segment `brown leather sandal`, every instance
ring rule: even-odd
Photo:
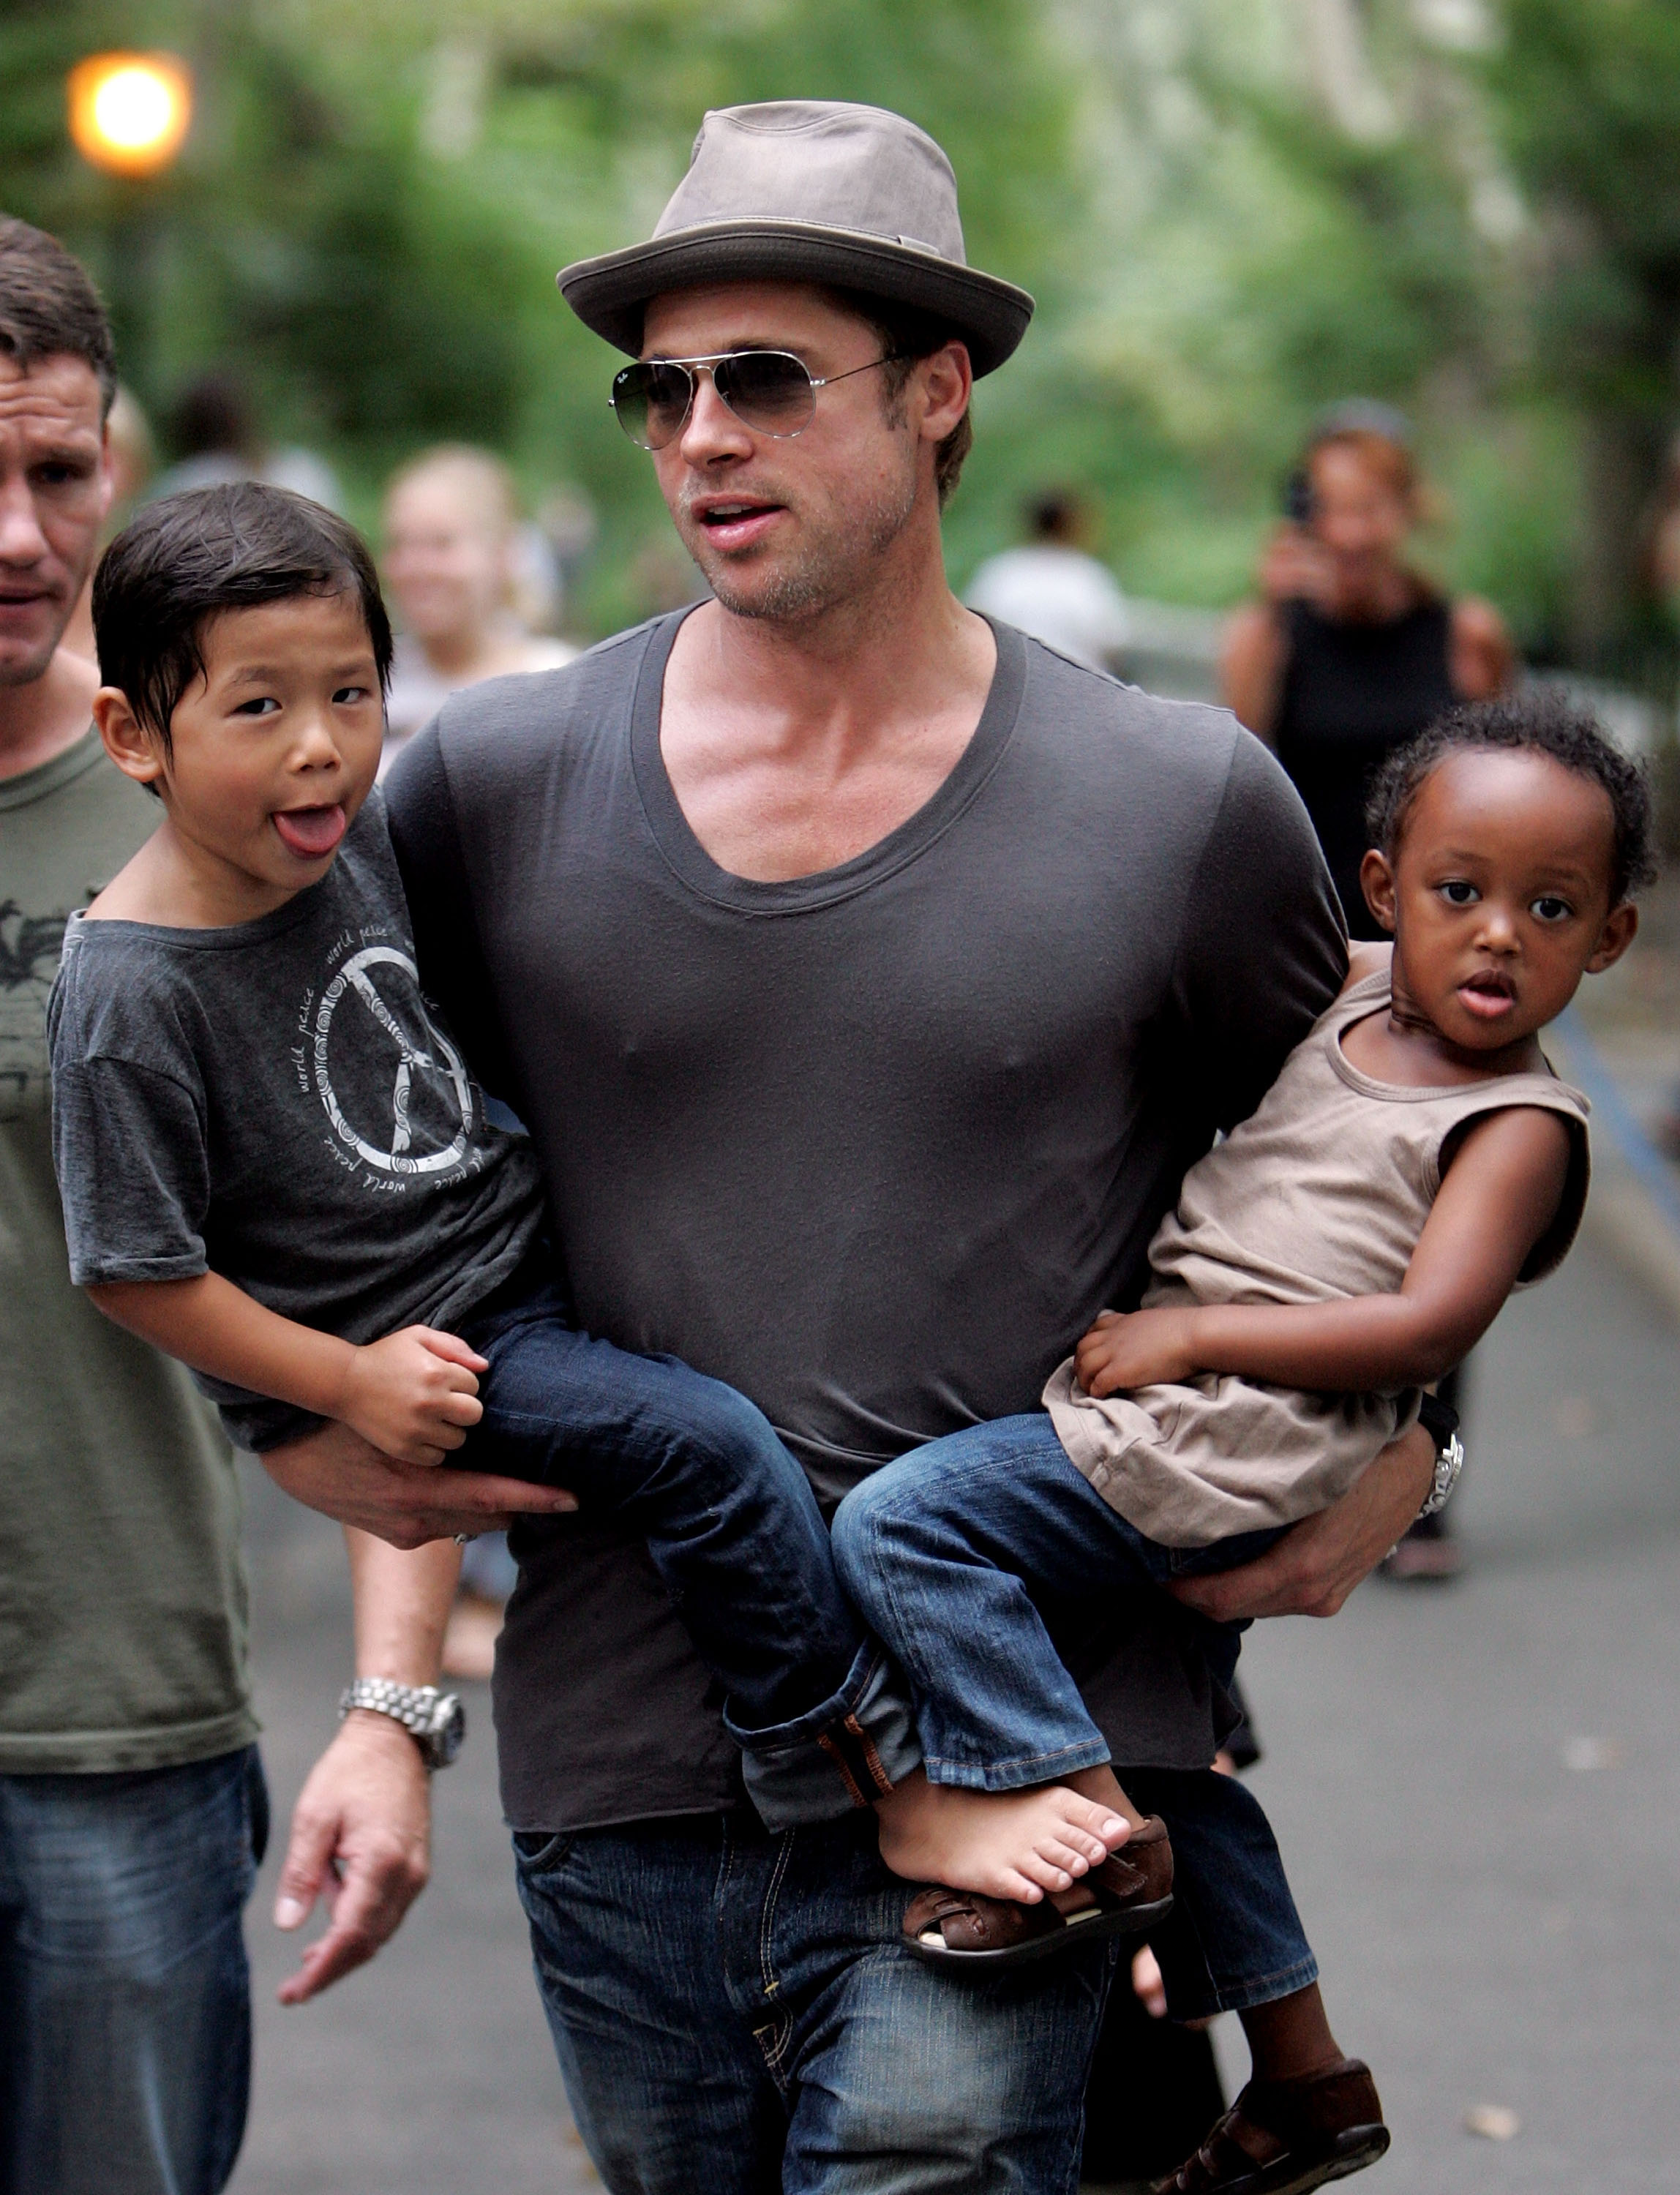
[[[1391,2142],[1371,2071],[1362,2061],[1345,2059],[1319,2074],[1282,2082],[1250,2081],[1192,2158],[1175,2173],[1154,2183],[1152,2195],[1301,2195],[1365,2169],[1385,2154]]]
[[[1152,1816],[1109,1859],[1075,1885],[1091,1893],[1091,1903],[1064,1915],[1048,1898],[1035,1906],[937,1886],[919,1891],[906,1910],[902,1930],[905,1948],[927,1962],[953,1971],[994,1972],[1068,1951],[1079,1944],[1117,1935],[1145,1933],[1171,1911],[1173,1859],[1166,1828],[1160,1818]]]

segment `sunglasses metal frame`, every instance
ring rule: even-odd
[[[842,373],[816,377],[794,353],[758,345],[745,349],[684,358],[659,358],[634,361],[615,374],[608,405],[634,445],[651,452],[667,447],[681,435],[691,415],[701,372],[709,374],[719,401],[748,431],[771,439],[790,440],[806,430],[815,415],[815,393],[828,385],[891,362],[897,354],[890,353]],[[792,360],[804,372],[811,396],[811,413],[799,426],[783,434],[755,426],[740,414],[717,385],[715,368],[719,366],[748,357],[784,358]],[[620,383],[639,366],[676,367],[686,375],[689,384],[688,400],[679,421],[666,441],[655,446],[631,434],[618,410],[616,393]]]

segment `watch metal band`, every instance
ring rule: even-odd
[[[449,1766],[458,1752],[465,1722],[459,1697],[442,1693],[436,1686],[413,1687],[381,1677],[357,1678],[341,1695],[338,1711],[341,1721],[355,1708],[377,1713],[399,1722],[415,1740],[429,1770]]]
[[[1465,1450],[1456,1430],[1447,1435],[1445,1444],[1437,1450],[1430,1493],[1417,1513],[1419,1521],[1434,1516],[1444,1507],[1452,1494],[1465,1460]]]

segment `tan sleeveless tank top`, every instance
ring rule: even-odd
[[[1149,1252],[1154,1276],[1144,1304],[1301,1304],[1398,1291],[1440,1186],[1442,1149],[1470,1121],[1511,1106],[1543,1106],[1575,1124],[1573,1158],[1557,1216],[1526,1263],[1520,1286],[1541,1279],[1562,1261],[1579,1227],[1588,1185],[1587,1099],[1548,1070],[1441,1088],[1388,1086],[1360,1072],[1341,1048],[1345,1030],[1390,1002],[1386,969],[1349,987],[1293,1053],[1256,1113],[1186,1174],[1177,1209],[1162,1223]],[[1071,1358],[1053,1374],[1042,1397],[1069,1456],[1110,1503],[1150,1538],[1186,1547],[1295,1521],[1331,1505],[1417,1414],[1417,1394],[1313,1396],[1216,1374],[1095,1402],[1077,1386]]]

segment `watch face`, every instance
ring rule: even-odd
[[[465,1737],[465,1720],[464,1708],[458,1696],[446,1695],[438,1701],[426,1733],[435,1766],[442,1767],[452,1765],[459,1754]]]

